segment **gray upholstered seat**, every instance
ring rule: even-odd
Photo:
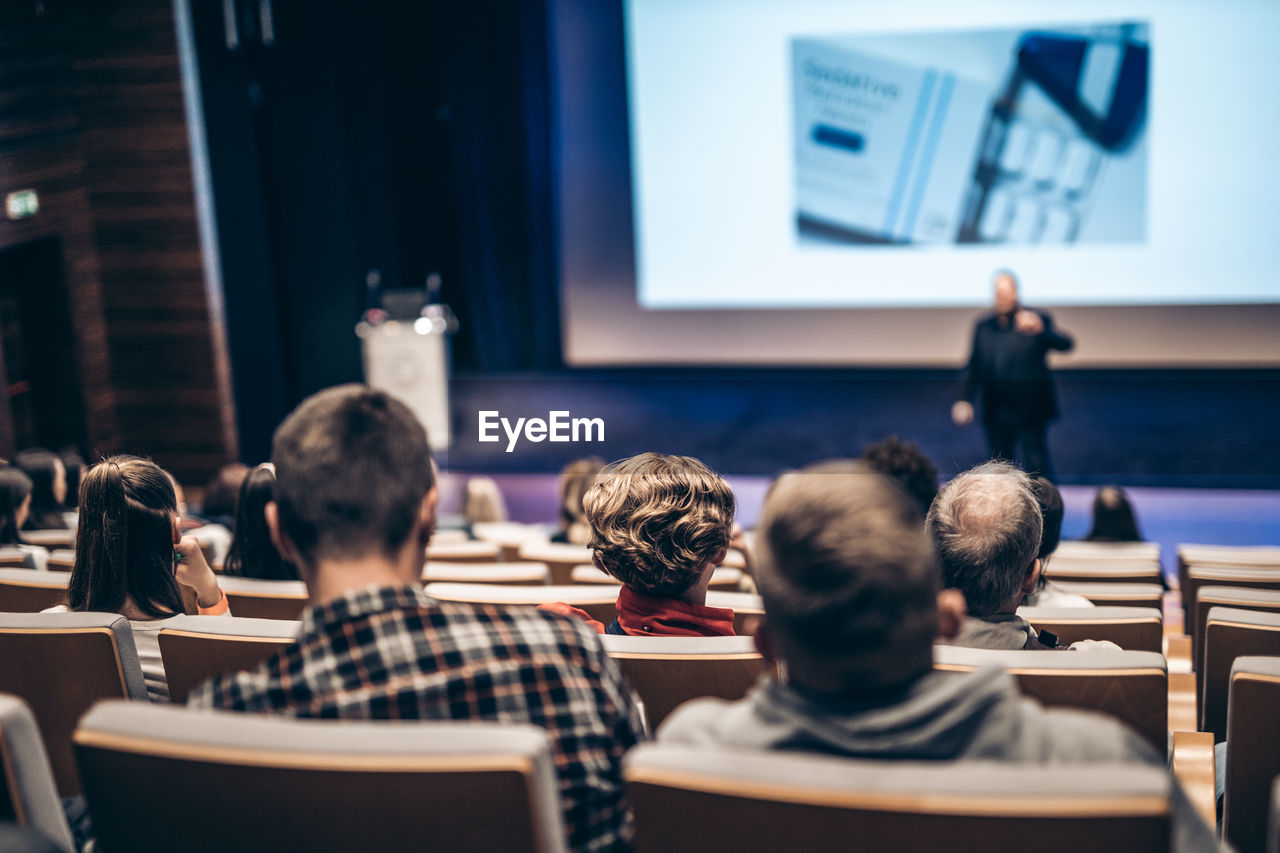
[[[217,581],[227,597],[231,615],[246,617],[289,620],[296,620],[308,604],[308,594],[305,584],[299,581],[264,580],[221,575]]]
[[[1002,667],[1014,675],[1022,692],[1048,706],[1068,707],[1095,711],[1116,717],[1144,737],[1163,754],[1168,749],[1168,673],[1164,656],[1153,652],[1108,650],[1054,651],[993,650],[934,645],[934,669],[963,671],[985,666]]]
[[[324,721],[105,702],[85,716],[75,734],[76,750],[95,827],[104,849],[142,851],[404,850],[434,848],[507,853],[557,853],[564,849],[563,822],[547,732],[534,726],[471,722]]]
[[[117,614],[79,613],[0,613],[0,691],[14,694],[26,700],[37,719],[61,795],[70,796],[80,791],[69,739],[78,719],[95,701],[106,698],[128,698],[147,701],[147,692],[128,619]]]
[[[1044,767],[1003,764],[875,762],[794,753],[698,748],[659,743],[638,745],[624,760],[627,789],[636,817],[638,853],[678,850],[893,850],[897,851],[1084,850],[1123,853],[1168,849],[1170,838],[1169,780],[1161,768],[1134,766]]]
[[[1056,555],[1047,562],[1044,572],[1046,577],[1053,582],[1085,582],[1148,583],[1161,584],[1161,568],[1158,562],[1150,561],[1109,562],[1091,561],[1059,561]]]
[[[1127,583],[1107,581],[1084,582],[1072,581],[1057,581],[1056,585],[1063,591],[1083,596],[1098,606],[1148,607],[1161,608],[1164,590],[1160,583]]]
[[[21,568],[0,568],[0,612],[13,613],[38,613],[61,602],[65,597],[69,576],[66,572],[37,571]]]
[[[296,621],[225,616],[197,616],[183,615],[168,620],[158,637],[171,700],[182,705],[193,689],[215,675],[252,669],[276,651],[293,643],[300,629],[300,623]]]
[[[707,588],[729,591],[737,591],[743,576],[743,571],[739,568],[721,566],[715,568]],[[570,574],[571,583],[600,584],[620,584],[618,580],[590,564],[586,564],[573,567]]]
[[[433,542],[427,547],[426,552],[427,561],[464,562],[471,562],[490,563],[498,560],[501,554],[501,547],[495,543],[476,541],[463,541],[461,542]]]
[[[53,778],[48,758],[34,717],[26,702],[15,696],[0,693],[0,820],[10,820],[21,826],[37,831],[68,853],[75,849]]]
[[[1069,645],[1079,640],[1090,639],[1112,641],[1126,650],[1162,652],[1163,624],[1161,610],[1152,608],[1099,606],[1091,608],[1020,607],[1017,612],[1038,630],[1048,630],[1057,635],[1062,643]]]
[[[1280,745],[1277,712],[1280,707],[1280,657],[1247,656],[1237,658],[1231,668],[1230,678],[1226,749],[1227,757],[1223,819],[1223,835],[1240,853],[1260,853],[1265,846],[1268,799],[1272,782],[1280,773]]]
[[[1216,741],[1222,741],[1226,738],[1228,689],[1233,664],[1237,658],[1245,656],[1280,656],[1280,612],[1267,612],[1215,606],[1209,610],[1204,631],[1204,650],[1199,674],[1201,678],[1201,730],[1214,733]],[[1280,731],[1280,716],[1276,726]]]
[[[732,700],[740,699],[770,666],[755,648],[754,638],[747,636],[709,637],[657,637],[606,635],[601,636],[602,645],[611,657],[618,661],[628,681],[643,702],[650,730],[655,730],[670,713],[683,702],[700,697],[716,697]]]
[[[1161,555],[1159,542],[1096,542],[1067,540],[1059,543],[1052,556],[1052,560],[1110,563],[1130,561],[1159,563]]]
[[[506,563],[452,563],[432,560],[425,565],[421,578],[426,582],[490,583],[539,586],[548,584],[549,574],[546,564],[530,562]]]
[[[1231,584],[1227,585],[1205,584],[1201,569],[1193,569],[1196,577],[1186,592],[1196,598],[1188,610],[1192,619],[1184,628],[1192,639],[1193,665],[1199,672],[1202,668],[1204,650],[1202,643],[1209,611],[1215,607],[1224,607],[1250,610],[1280,612],[1280,589]],[[1229,570],[1234,574],[1237,570]]]
[[[574,584],[539,586],[506,586],[497,584],[440,582],[427,584],[424,589],[428,595],[442,602],[534,607],[547,602],[562,602],[584,610],[593,618],[607,625],[616,617],[617,587],[605,585],[582,585]]]

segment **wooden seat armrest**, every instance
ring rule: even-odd
[[[1188,672],[1175,672],[1171,671],[1168,676],[1168,732],[1194,732],[1198,729],[1197,722],[1198,706],[1195,674]]]
[[[1216,811],[1214,741],[1212,733],[1188,731],[1173,732],[1173,770],[1192,804],[1210,827],[1216,826]]]
[[[1165,654],[1169,673],[1188,673],[1193,671],[1191,659],[1191,639],[1188,635],[1182,634],[1174,635],[1166,634],[1164,638],[1165,646]]]

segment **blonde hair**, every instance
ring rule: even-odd
[[[574,544],[586,545],[590,538],[590,528],[587,524],[583,502],[586,493],[591,487],[605,464],[599,457],[592,456],[576,460],[570,463],[560,472],[560,525],[568,541]]]
[[[727,483],[698,460],[690,457],[645,453],[607,465],[582,500],[593,533],[589,545],[595,552],[598,566],[630,588],[656,597],[677,597],[697,582],[706,566],[729,546],[735,506],[734,496]]]

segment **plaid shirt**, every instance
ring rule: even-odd
[[[254,671],[223,675],[204,684],[190,696],[188,706],[320,718],[381,719],[465,719],[532,723],[546,729],[550,736],[571,849],[586,851],[628,849],[632,831],[621,780],[621,758],[643,731],[637,707],[617,668],[602,650],[597,635],[583,623],[529,609],[440,604],[415,587],[368,587],[304,611],[297,643],[275,654]]]

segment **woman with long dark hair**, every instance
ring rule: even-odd
[[[241,484],[234,514],[233,536],[223,568],[223,574],[266,580],[300,580],[295,566],[282,558],[271,539],[265,516],[265,507],[272,500],[275,480],[274,467],[267,463],[250,470]]]
[[[61,459],[50,451],[40,448],[31,448],[17,452],[12,463],[24,472],[32,482],[32,501],[29,515],[23,530],[64,529],[68,527],[63,515],[67,489],[66,471]]]
[[[131,621],[135,643],[151,699],[167,701],[168,691],[157,638],[167,619],[185,612],[182,586],[195,590],[197,613],[214,615],[228,613],[226,600],[194,537],[180,535],[177,501],[172,482],[164,470],[149,460],[131,456],[113,456],[89,468],[83,476],[74,565],[69,583],[67,603],[55,609],[119,613]]]
[[[27,568],[42,570],[47,566],[48,552],[44,547],[25,544],[20,531],[30,509],[32,485],[31,480],[19,469],[11,465],[0,463],[0,550],[4,550],[7,556],[21,556]]]

